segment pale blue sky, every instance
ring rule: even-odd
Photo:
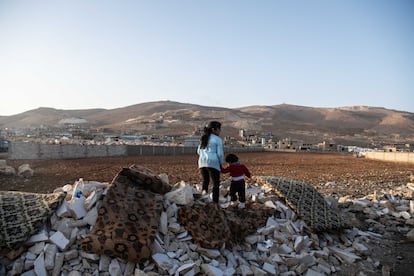
[[[88,0],[38,1],[0,0],[0,115],[10,115],[41,107],[51,107],[60,109],[115,108],[151,101],[168,100],[204,105],[234,108],[253,105],[275,105],[283,103],[316,107],[336,107],[356,105],[380,106],[391,109],[414,112],[414,1],[409,0],[283,1],[228,1],[224,0],[192,1],[92,1]]]

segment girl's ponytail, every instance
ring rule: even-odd
[[[214,128],[215,129],[221,129],[221,123],[217,121],[211,121],[211,122],[207,124],[204,128],[204,133],[201,137],[200,142],[200,148],[202,149],[206,148],[209,140],[209,138]]]

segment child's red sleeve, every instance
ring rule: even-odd
[[[245,165],[244,168],[244,174],[249,178],[251,178],[251,174],[247,167]]]

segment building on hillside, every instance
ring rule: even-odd
[[[121,140],[127,142],[143,142],[143,138],[142,136],[134,135],[122,135],[118,138]]]
[[[391,144],[383,146],[384,151],[389,152],[410,152],[412,151],[412,147],[411,144],[407,143],[393,143],[395,144]]]
[[[397,152],[397,147],[392,145],[386,145],[388,146],[383,146],[383,150],[386,152]]]
[[[344,145],[337,145],[337,151],[340,152],[349,152],[349,147]]]
[[[278,141],[277,144],[277,148],[283,150],[299,150],[303,144],[303,141],[299,140],[295,140],[290,138],[285,138],[283,139]]]
[[[323,151],[337,151],[336,144],[335,142],[329,141],[331,142],[324,141],[320,143],[318,143],[318,150]]]
[[[247,131],[244,129],[240,129],[239,132],[239,137],[243,138],[247,137]]]
[[[312,150],[314,145],[310,143],[301,143],[303,144],[299,146],[299,150],[302,151],[308,151]]]

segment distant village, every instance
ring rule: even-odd
[[[138,132],[126,133],[119,133],[110,129],[95,129],[82,126],[82,124],[67,124],[61,127],[46,127],[19,129],[0,128],[0,152],[8,152],[9,142],[29,142],[43,144],[81,144],[104,145],[124,144],[133,145],[152,145],[173,146],[194,147],[198,146],[202,131],[201,129],[195,130],[193,134],[184,136],[174,135],[163,135],[147,134]],[[353,153],[359,154],[370,151],[399,152],[414,152],[414,146],[408,143],[391,144],[383,145],[370,145],[366,147],[362,147],[353,145],[340,145],[331,140],[327,141],[321,141],[316,144],[288,137],[281,139],[276,139],[271,135],[250,134],[248,129],[240,129],[237,137],[227,136],[223,137],[224,144],[227,148],[236,147],[247,147],[253,151],[256,150],[299,152],[330,152]]]

